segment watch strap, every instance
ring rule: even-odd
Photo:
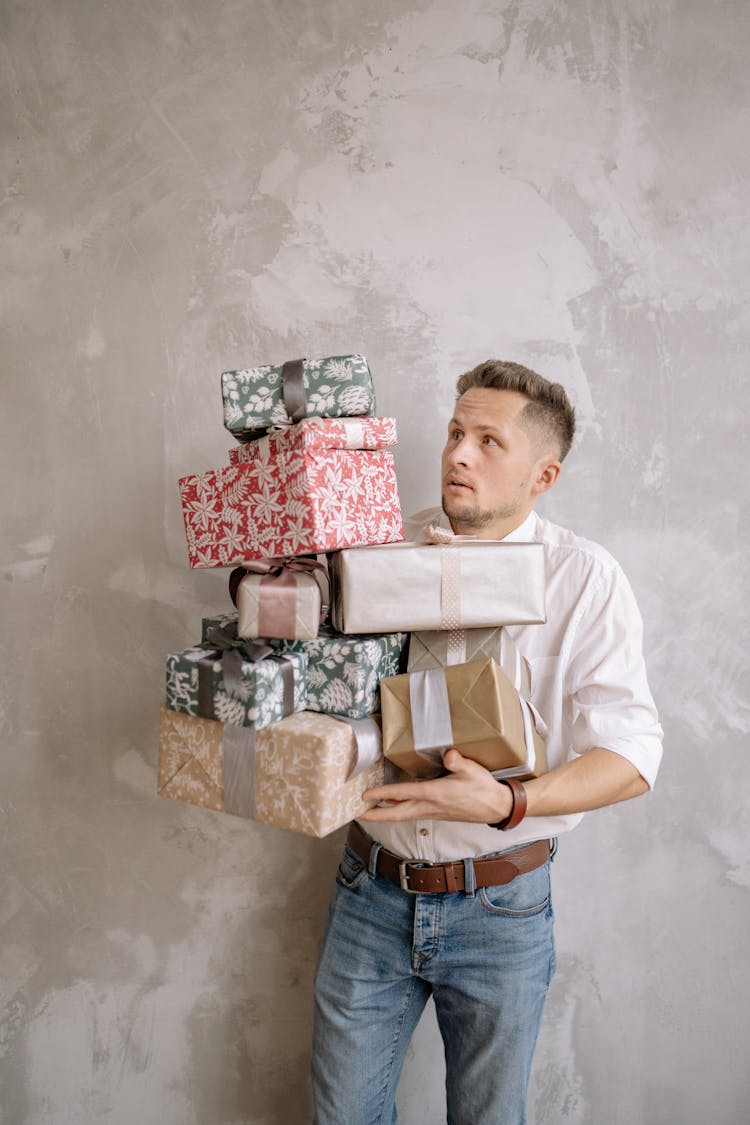
[[[514,828],[523,820],[527,810],[527,795],[525,787],[522,782],[515,778],[498,779],[499,783],[510,788],[512,797],[511,811],[507,817],[500,821],[488,825],[504,832]]]

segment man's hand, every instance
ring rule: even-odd
[[[437,779],[393,784],[369,789],[363,795],[365,800],[394,802],[388,807],[374,807],[356,818],[362,821],[395,821],[421,819],[467,821],[482,823],[494,823],[510,815],[512,800],[511,790],[506,786],[499,784],[483,766],[464,757],[453,747],[444,754],[444,766],[450,771],[448,775]]]
[[[512,796],[508,786],[499,784],[484,767],[462,756],[454,747],[444,755],[444,765],[451,772],[447,776],[428,781],[402,783],[374,788],[365,792],[364,799],[394,801],[393,807],[371,809],[356,818],[365,821],[389,821],[423,819],[468,821],[491,824],[505,819],[511,812]],[[573,760],[525,783],[528,802],[527,816],[555,816],[587,811],[633,798],[648,791],[648,784],[629,760],[608,749],[594,747]]]

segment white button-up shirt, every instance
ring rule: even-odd
[[[605,549],[533,513],[503,541],[532,541],[544,544],[547,588],[547,621],[541,624],[507,626],[508,633],[531,667],[531,701],[546,721],[548,766],[549,770],[595,747],[607,748],[627,758],[652,787],[661,760],[662,732],[648,684],[642,653],[642,621],[630,586],[620,566]],[[363,822],[365,832],[398,855],[431,863],[474,857],[544,838],[552,838],[570,830],[582,819],[582,813],[548,817],[527,817],[514,829],[502,833],[486,825],[468,822],[417,820],[397,822]],[[421,523],[438,522],[449,527],[439,508],[416,516]]]

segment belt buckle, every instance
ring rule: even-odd
[[[409,884],[409,872],[405,869],[413,862],[409,860],[401,860],[398,865],[399,875],[399,881],[401,889],[411,894],[417,894],[419,891],[410,887]]]

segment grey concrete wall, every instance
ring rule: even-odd
[[[668,737],[659,789],[648,800],[591,815],[564,844],[555,866],[559,961],[536,1061],[529,1115],[534,1125],[734,1125],[747,1119],[748,886],[746,480],[748,309],[748,6],[739,0],[475,0],[208,2],[204,0],[5,0],[0,4],[2,152],[2,600],[4,651],[0,717],[0,1121],[5,1125],[295,1125],[306,1120],[310,982],[341,835],[318,842],[154,797],[157,725],[165,652],[195,639],[203,611],[226,609],[225,575],[188,571],[176,487],[177,476],[225,460],[217,374],[228,366],[363,349],[375,373],[381,410],[400,420],[399,479],[406,509],[434,502],[438,454],[456,373],[490,354],[524,360],[567,385],[581,414],[581,441],[545,511],[608,546],[626,566],[644,611],[651,678]],[[443,1123],[439,1040],[429,1013],[416,1037],[399,1094],[404,1125]]]

